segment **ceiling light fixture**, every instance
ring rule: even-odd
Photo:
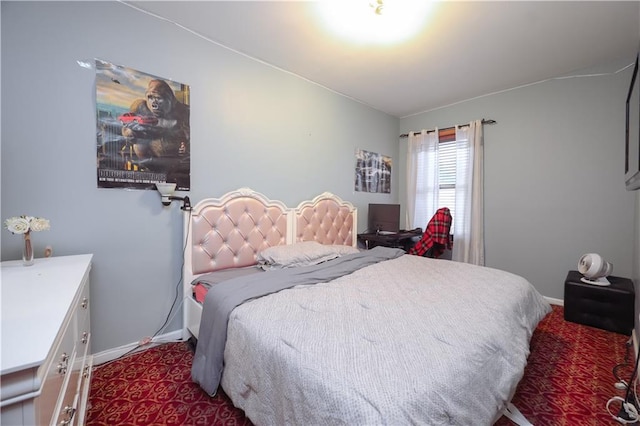
[[[382,14],[384,7],[384,1],[382,0],[375,0],[377,1],[372,1],[369,3],[370,7],[374,9],[375,14],[380,15]]]
[[[426,28],[426,23],[437,3],[427,0],[324,0],[310,3],[315,8],[320,22],[328,31],[341,39],[356,45],[385,45],[390,46],[405,42]]]

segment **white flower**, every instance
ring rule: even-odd
[[[50,225],[49,220],[42,218],[23,215],[16,217],[12,217],[6,220],[5,221],[5,226],[7,230],[14,234],[25,234],[31,231],[37,232],[39,231],[50,230]]]
[[[30,222],[30,226],[31,230],[37,232],[41,231],[48,230],[50,229],[50,225],[49,220],[43,218],[39,218],[35,217]]]
[[[30,224],[28,220],[24,217],[13,217],[5,220],[5,225],[8,230],[14,234],[23,234],[27,233],[30,229]]]

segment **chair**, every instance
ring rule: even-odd
[[[445,249],[451,249],[453,245],[450,235],[450,230],[452,219],[450,209],[446,207],[438,209],[427,225],[426,229],[421,238],[413,247],[409,249],[408,254],[433,258],[438,258],[444,253]]]

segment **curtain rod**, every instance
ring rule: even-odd
[[[494,124],[498,123],[494,120],[490,119],[482,119],[481,122],[483,125],[488,124]],[[463,124],[461,125],[455,126],[439,129],[440,130],[448,130],[453,129],[456,127],[467,127],[470,125],[468,124]],[[406,134],[402,134],[401,133],[400,138],[406,138],[410,135],[408,133]],[[427,131],[427,133],[430,133],[436,131],[434,130],[436,129]],[[414,132],[413,131],[414,135],[421,133],[419,132]]]

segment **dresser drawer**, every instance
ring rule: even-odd
[[[59,345],[48,363],[42,365],[47,368],[46,373],[43,378],[43,382],[41,394],[35,400],[36,412],[39,425],[45,425],[55,420],[55,414],[56,406],[60,398],[60,394],[70,379],[71,371],[76,358],[74,326],[66,328]]]
[[[76,365],[76,357],[74,351],[74,356],[73,363],[70,364],[59,395],[54,415],[51,422],[51,426],[58,425],[69,425],[75,414],[77,402],[77,388],[78,378],[80,374],[80,370],[71,368],[74,365]]]
[[[89,339],[90,331],[90,288],[86,284],[81,295],[77,309],[77,322],[76,320],[77,328],[76,330],[77,334],[76,338],[77,346],[78,355],[90,353],[90,337]]]
[[[91,369],[93,358],[89,353],[90,337],[90,333],[87,333],[85,342],[78,341],[75,348],[77,352],[72,367],[67,373],[68,377],[68,382],[64,383],[62,389],[56,408],[57,417],[50,425],[83,425],[86,414],[86,405],[88,396],[91,373]]]
[[[86,366],[89,359],[91,338],[90,328],[89,291],[89,286],[85,285],[79,297],[75,312],[73,332],[74,338],[74,351],[75,355],[73,363],[69,364],[68,382],[63,385],[56,407],[57,418],[52,423],[52,425],[74,425],[83,423],[83,421],[79,423],[79,409],[81,404],[87,402],[81,400],[81,391],[86,373]]]
[[[81,426],[84,425],[87,413],[87,409],[91,378],[93,363],[93,355],[87,355],[83,369],[81,371],[79,401],[77,409],[76,418],[77,425]]]

